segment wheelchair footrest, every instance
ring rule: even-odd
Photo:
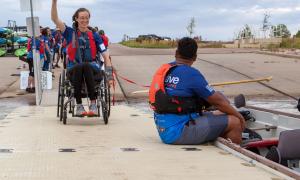
[[[74,117],[78,117],[82,118],[86,116],[87,115],[81,114],[83,115],[74,115]]]
[[[85,116],[90,117],[99,117],[99,115],[97,114],[88,114]]]

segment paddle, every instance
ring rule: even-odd
[[[300,112],[300,98],[299,98],[297,106],[298,111]]]

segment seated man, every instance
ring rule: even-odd
[[[242,115],[233,108],[225,97],[220,93],[215,91],[207,82],[203,75],[196,69],[191,67],[197,57],[197,44],[195,40],[185,37],[178,42],[178,46],[175,57],[175,61],[164,65],[158,70],[154,76],[149,92],[149,98],[151,107],[154,111],[154,117],[158,132],[162,141],[167,144],[181,144],[188,145],[201,144],[206,142],[215,140],[219,136],[229,139],[236,144],[240,144],[242,139],[241,135],[244,128],[245,121]],[[202,112],[203,107],[207,105],[207,102],[217,108],[220,111],[210,112]]]

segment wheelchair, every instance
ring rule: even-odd
[[[67,73],[65,69],[63,69],[59,79],[58,97],[57,110],[57,117],[64,123],[62,124],[67,124],[67,117],[68,113],[72,115],[72,117],[76,117],[75,114],[75,105],[74,88],[71,82],[67,76]],[[102,117],[104,121],[105,125],[106,123],[107,125],[110,114],[111,106],[111,97],[109,83],[107,79],[107,75],[103,67],[100,71],[95,77],[96,87],[95,85],[96,99],[96,104],[98,109],[98,113],[93,117]],[[86,84],[83,84],[83,88],[81,92],[82,98],[86,98],[87,96]]]

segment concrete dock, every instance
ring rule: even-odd
[[[112,115],[107,126],[103,124],[102,118],[69,118],[68,125],[63,125],[56,117],[56,107],[52,106],[42,107],[29,106],[16,109],[0,122],[0,145],[0,179],[6,180],[60,179],[76,179],[80,180],[87,179],[123,179],[226,179],[230,180],[237,179],[257,179],[266,180],[283,179],[284,176],[278,176],[261,168],[253,166],[249,163],[212,145],[190,146],[174,146],[162,144],[158,138],[151,114],[146,113],[124,105],[120,105],[112,107]],[[196,151],[189,151],[184,148],[196,148]]]

